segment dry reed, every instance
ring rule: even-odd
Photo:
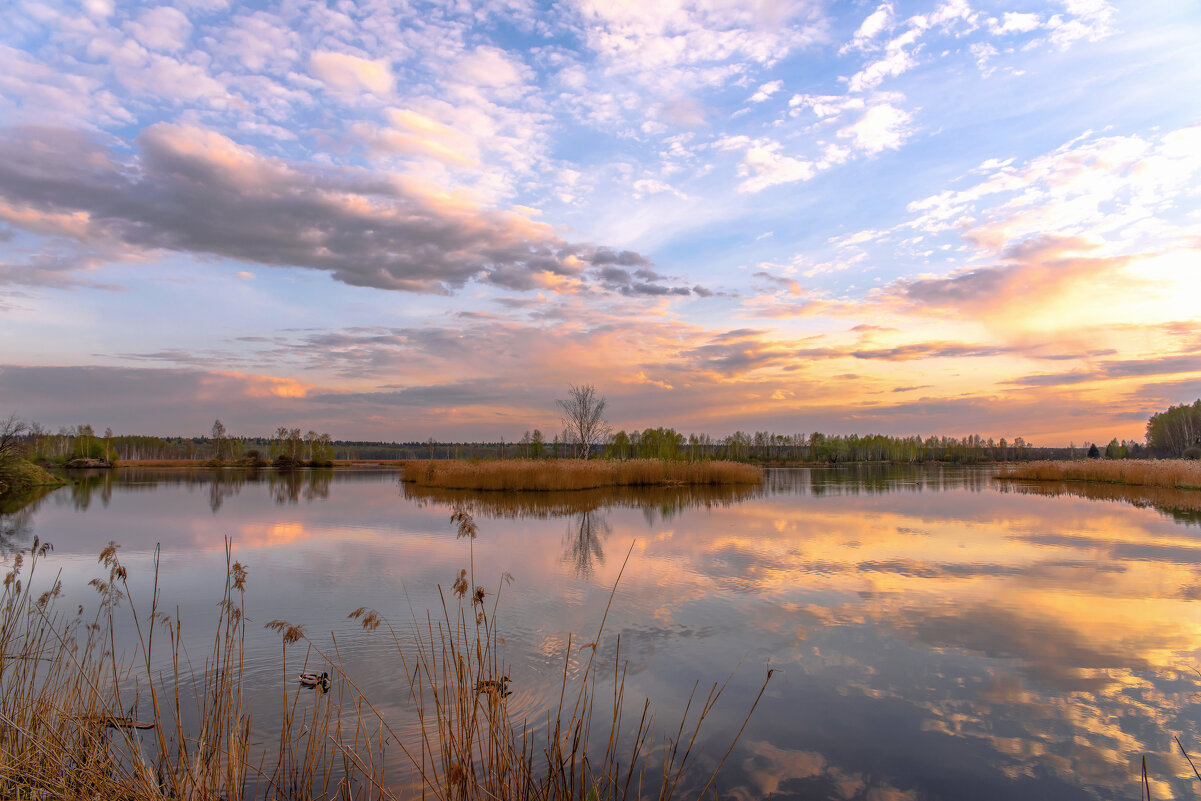
[[[548,491],[583,490],[607,487],[737,484],[760,484],[763,478],[763,470],[759,466],[724,461],[678,462],[648,459],[622,461],[612,460],[503,460],[476,462],[454,461],[410,461],[404,465],[402,480],[416,485],[442,488],[501,491]]]
[[[507,708],[508,678],[494,621],[500,597],[475,584],[474,565],[461,571],[439,613],[413,620],[416,635],[402,636],[378,611],[361,608],[349,614],[366,629],[390,631],[419,724],[419,734],[404,740],[343,667],[336,639],[327,650],[310,641],[303,628],[281,620],[266,624],[280,634],[285,658],[289,645],[306,644],[332,678],[329,691],[285,690],[278,744],[256,753],[251,746],[249,705],[243,691],[246,567],[230,559],[210,655],[199,676],[184,670],[179,620],[161,613],[155,553],[155,585],[149,607],[140,617],[114,544],[100,554],[108,577],[92,581],[101,599],[91,619],[57,611],[61,583],[34,597],[34,574],[50,547],[37,542],[11,559],[0,604],[0,798],[196,799],[201,800],[431,797],[443,801],[522,799],[553,801],[655,797],[665,801],[679,791],[695,756],[700,729],[726,685],[720,682],[691,699],[681,721],[660,743],[646,701],[634,726],[623,728],[625,668],[620,660],[620,637],[612,664],[612,690],[598,696],[599,648],[610,606],[606,606],[594,639],[582,647],[567,639],[558,706],[547,711],[544,729],[513,720]],[[118,608],[136,629],[137,656],[128,663],[117,656]],[[461,535],[472,540],[477,528],[469,513],[460,507],[453,516]],[[171,668],[163,673],[153,656],[165,637]],[[388,745],[398,750],[409,780],[398,782]],[[764,692],[766,680],[747,713],[748,721]],[[701,794],[713,784],[715,768]]]
[[[1184,489],[1201,489],[1201,462],[1188,460],[1110,460],[1090,459],[1081,461],[1041,461],[1003,465],[995,476],[999,479],[1014,480],[1061,481],[1082,481]]]

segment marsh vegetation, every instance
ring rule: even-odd
[[[510,673],[497,620],[506,579],[489,588],[477,583],[470,547],[478,528],[470,512],[457,507],[451,518],[460,539],[468,540],[468,564],[440,594],[441,607],[398,626],[374,608],[360,607],[348,613],[365,631],[390,642],[396,673],[407,685],[408,704],[375,705],[343,662],[336,639],[326,645],[309,638],[304,626],[278,619],[265,624],[281,638],[283,691],[276,744],[254,743],[245,678],[247,566],[234,560],[226,542],[226,580],[211,635],[211,651],[200,669],[193,668],[182,642],[182,620],[164,599],[158,578],[158,551],[149,602],[136,597],[116,545],[110,542],[98,559],[106,574],[90,583],[99,595],[94,614],[64,610],[62,580],[38,581],[38,571],[52,549],[38,540],[11,556],[0,602],[0,796],[7,798],[205,799],[432,798],[458,801],[472,799],[619,799],[652,796],[667,801],[685,787],[697,793],[691,766],[698,755],[698,734],[729,681],[694,687],[679,725],[657,730],[649,699],[626,713],[624,661],[619,637],[602,649],[613,593],[587,643],[569,637],[559,659],[562,665],[557,704],[542,711],[542,724],[509,712]],[[299,683],[286,670],[288,648],[307,650]],[[766,679],[755,698],[749,698],[744,727],[768,684]],[[699,794],[711,786],[725,758],[721,755]],[[133,642],[122,643],[116,632],[133,628]],[[161,649],[171,669],[162,671]],[[742,731],[731,733],[730,750]]]
[[[407,462],[403,470],[403,481],[420,486],[457,489],[500,491],[550,491],[585,490],[606,487],[741,484],[759,484],[764,472],[759,466],[723,461],[676,462],[653,459],[639,459],[623,461],[601,460],[517,460],[466,462],[447,461]]]
[[[1090,459],[1077,461],[1042,461],[1000,466],[996,478],[1004,480],[1028,480],[1061,482],[1070,481],[1096,482],[1139,486],[1187,489],[1201,489],[1201,462],[1194,460],[1173,459],[1169,460],[1111,460]]]

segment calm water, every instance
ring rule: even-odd
[[[509,708],[535,716],[555,699],[568,633],[591,640],[627,550],[633,551],[616,593],[601,651],[610,656],[619,633],[632,709],[646,696],[662,725],[675,724],[694,681],[707,685],[738,669],[707,728],[702,771],[720,757],[770,667],[778,672],[721,776],[721,797],[831,799],[1010,799],[1137,798],[1140,759],[1147,754],[1156,798],[1190,797],[1201,788],[1171,738],[1201,753],[1201,614],[1201,501],[1189,493],[1092,490],[1083,498],[1070,487],[999,486],[985,469],[770,470],[763,489],[490,497],[407,491],[388,470],[247,475],[129,470],[61,489],[2,522],[4,558],[36,536],[55,545],[52,561],[73,601],[95,603],[87,580],[102,574],[95,556],[110,539],[118,542],[136,594],[148,600],[153,548],[160,542],[164,607],[180,609],[194,659],[203,662],[224,574],[224,539],[250,571],[245,607],[251,619],[247,679],[255,699],[255,741],[270,740],[282,686],[293,679],[302,648],[281,665],[279,636],[260,627],[275,618],[302,624],[317,643],[336,635],[349,670],[383,708],[403,711],[405,685],[384,632],[363,633],[346,614],[363,604],[381,611],[402,629],[433,607],[474,553],[476,580],[494,591],[508,572],[498,615],[515,690]],[[475,543],[457,539],[448,515],[454,502],[468,502],[481,528]]]

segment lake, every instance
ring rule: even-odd
[[[440,604],[462,569],[471,568],[494,602],[512,682],[510,709],[535,720],[555,705],[567,647],[591,641],[626,558],[597,654],[628,661],[624,695],[634,716],[649,697],[659,732],[676,727],[692,687],[732,678],[703,730],[697,770],[708,775],[738,730],[769,669],[776,672],[718,780],[721,798],[871,799],[1054,799],[1139,797],[1142,758],[1146,756],[1155,799],[1191,797],[1201,786],[1174,741],[1201,754],[1201,614],[1201,493],[997,483],[987,468],[932,466],[770,469],[763,487],[499,495],[413,490],[389,470],[298,471],[294,473],[129,469],[85,477],[0,520],[4,560],[37,537],[55,545],[42,580],[59,570],[69,604],[97,602],[88,580],[104,575],[96,556],[109,540],[119,543],[135,601],[149,602],[156,544],[162,607],[179,611],[190,655],[203,667],[225,575],[225,542],[246,568],[246,683],[254,705],[252,742],[267,743],[278,730],[280,700],[307,656],[303,644],[291,646],[284,665],[280,635],[263,627],[276,618],[303,625],[314,644],[337,642],[349,675],[405,729],[406,682],[385,629],[365,631],[346,615],[361,605],[380,610],[402,638]],[[449,518],[456,503],[473,513],[479,537],[461,540]]]

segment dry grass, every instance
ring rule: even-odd
[[[404,465],[402,480],[421,486],[455,489],[506,491],[555,491],[596,489],[602,487],[743,484],[760,484],[763,478],[763,469],[757,466],[723,461],[707,461],[691,463],[656,460],[564,460],[505,460],[478,462],[448,461],[411,461]]]
[[[625,669],[618,639],[612,667],[612,688],[596,696],[601,664],[597,656],[609,609],[603,611],[595,637],[583,646],[568,639],[557,708],[547,710],[545,724],[531,729],[508,714],[508,677],[494,621],[501,593],[475,584],[474,568],[461,570],[439,612],[411,622],[416,633],[403,636],[378,611],[361,608],[350,613],[366,630],[392,634],[399,674],[404,674],[419,733],[402,739],[396,732],[404,727],[382,714],[343,667],[336,642],[327,650],[309,640],[302,627],[280,620],[266,624],[281,635],[283,651],[304,644],[332,679],[327,689],[301,689],[286,675],[278,743],[257,749],[251,744],[249,704],[243,689],[245,618],[242,605],[247,569],[227,557],[227,575],[211,652],[199,676],[181,669],[180,620],[160,613],[157,574],[149,609],[136,607],[114,545],[100,554],[108,576],[91,582],[101,596],[94,618],[58,612],[59,582],[35,598],[32,578],[49,547],[37,543],[13,558],[2,592],[0,647],[0,797],[16,799],[221,799],[385,799],[417,797],[453,801],[508,799],[589,801],[652,797],[667,801],[686,784],[699,797],[709,790],[729,750],[706,781],[690,775],[701,727],[726,685],[720,682],[692,697],[679,725],[657,738],[647,701],[632,726],[623,718]],[[116,656],[117,615],[127,615],[137,631],[137,656],[129,663]],[[464,509],[451,517],[467,540],[474,539],[476,523]],[[163,674],[154,653],[165,646],[173,668]],[[766,688],[766,680],[746,715],[748,720]]]
[[[1003,465],[995,477],[1001,479],[1052,481],[1084,481],[1142,486],[1187,489],[1201,489],[1201,462],[1188,460],[1110,460],[1090,459],[1079,461],[1042,461]]]

